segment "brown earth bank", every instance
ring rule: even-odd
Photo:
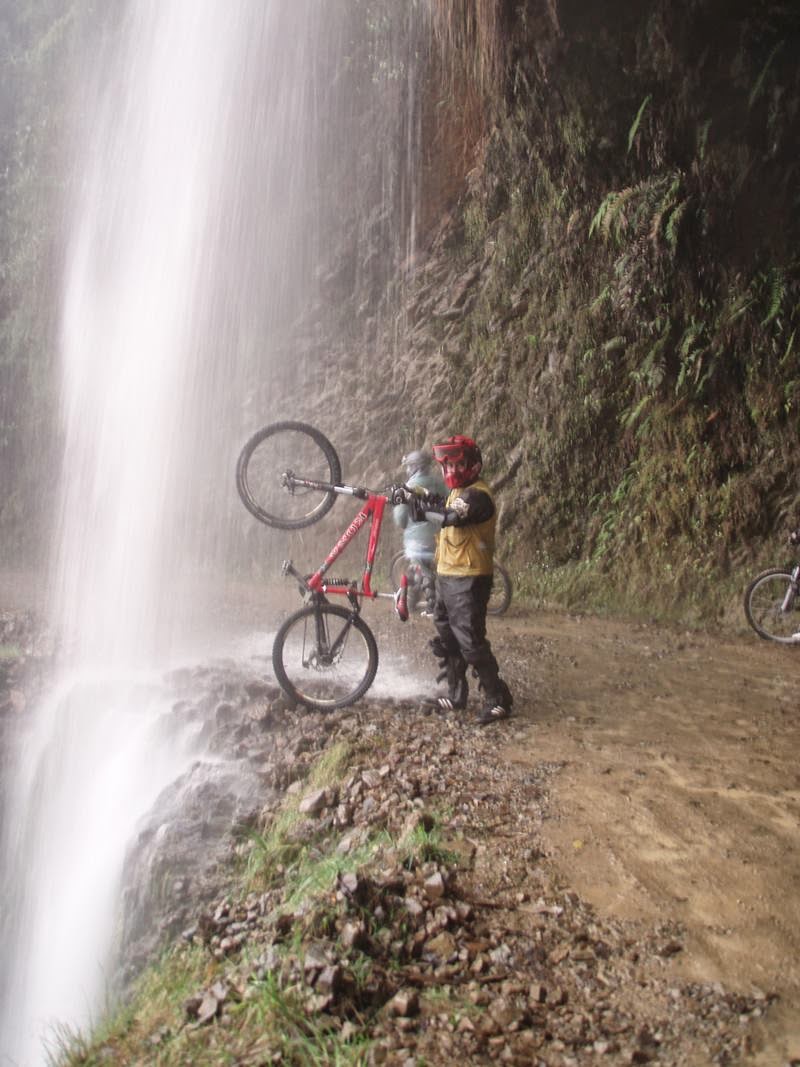
[[[218,897],[183,935],[220,962],[222,978],[186,1001],[184,1019],[143,1034],[139,1060],[115,1044],[106,1050],[123,1062],[179,1062],[166,1058],[170,1041],[203,1029],[193,1062],[211,1063],[235,1045],[228,1008],[251,995],[254,979],[273,968],[292,989],[307,990],[307,1012],[345,1033],[359,1032],[373,1040],[372,1061],[403,1065],[499,1062],[549,1064],[623,1063],[784,1065],[800,1063],[800,858],[800,785],[796,650],[772,647],[749,635],[691,631],[645,623],[522,609],[490,622],[490,636],[516,698],[514,719],[482,730],[473,723],[477,694],[466,713],[423,714],[416,698],[434,674],[426,647],[431,625],[421,618],[400,627],[383,604],[365,609],[377,636],[382,660],[374,690],[359,706],[326,716],[286,708],[273,686],[229,700],[216,743],[226,747],[225,732],[268,784],[261,821],[268,830],[284,796],[303,796],[304,819],[292,829],[292,842],[312,851],[357,852],[370,833],[386,829],[395,842],[434,818],[442,836],[426,854],[382,847],[358,874],[341,877],[323,907],[292,906],[279,882],[244,902]],[[315,794],[306,778],[315,758],[340,741],[352,752],[345,781]],[[278,1062],[266,1036],[264,1048],[231,1052],[233,1063]],[[369,978],[354,991],[356,957],[369,960]],[[360,926],[366,913],[381,916],[380,929]],[[263,623],[247,608],[247,623]]]
[[[497,645],[517,677],[519,721],[528,727],[520,737],[510,738],[504,754],[513,765],[558,760],[562,769],[552,782],[550,810],[541,830],[545,852],[568,884],[603,917],[675,924],[682,930],[681,949],[671,963],[676,977],[701,982],[720,982],[728,989],[751,992],[756,989],[778,994],[752,1056],[752,1063],[775,1064],[800,1059],[800,774],[797,763],[800,735],[796,650],[765,645],[755,638],[680,631],[651,625],[561,615],[535,614],[495,625]]]

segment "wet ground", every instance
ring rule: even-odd
[[[751,1063],[773,1065],[800,1062],[800,715],[797,686],[800,649],[771,646],[746,633],[721,635],[618,620],[524,610],[514,606],[508,616],[490,621],[490,634],[503,670],[516,695],[516,718],[490,728],[504,734],[502,753],[511,765],[556,764],[540,846],[564,882],[606,918],[668,924],[681,931],[681,949],[669,962],[677,981],[722,983],[727,990],[777,998],[758,1026]],[[403,628],[393,617],[388,603],[368,606],[366,616],[377,631],[382,661],[372,698],[394,695],[403,699],[427,688],[429,622],[417,618]],[[274,620],[252,603],[243,610],[247,626],[263,626],[265,642]]]

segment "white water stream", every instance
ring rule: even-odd
[[[66,643],[61,679],[37,711],[24,738],[4,820],[4,982],[0,1028],[3,1062],[31,1067],[43,1062],[59,1026],[87,1028],[102,1010],[110,983],[109,960],[115,926],[118,886],[125,852],[138,821],[192,757],[191,738],[173,728],[155,668],[168,664],[191,607],[186,574],[197,563],[180,524],[197,481],[185,471],[198,427],[207,416],[209,383],[198,380],[196,326],[214,274],[206,256],[215,243],[245,19],[219,13],[214,0],[131,3],[121,33],[87,71],[81,88],[90,128],[78,149],[76,189],[65,282],[62,336],[64,463],[58,515],[53,608],[54,624]]]
[[[61,345],[64,452],[60,500],[54,518],[56,537],[52,610],[63,645],[61,675],[20,738],[13,783],[6,783],[3,818],[0,989],[0,1065],[39,1067],[56,1026],[87,1030],[105,1009],[122,861],[139,819],[196,755],[192,738],[175,725],[159,677],[192,643],[205,567],[224,562],[231,525],[234,459],[245,434],[255,429],[241,383],[270,368],[270,327],[285,328],[300,304],[313,300],[314,257],[323,237],[307,230],[316,184],[325,179],[314,142],[314,116],[326,87],[313,82],[319,54],[334,47],[336,5],[308,0],[129,0],[109,21],[79,80],[74,193],[68,216]]]

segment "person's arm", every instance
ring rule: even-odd
[[[417,506],[421,512],[419,521],[426,520],[439,527],[448,526],[462,526],[484,522],[491,518],[495,512],[494,502],[488,494],[478,489],[467,488],[455,499],[449,508],[443,498],[431,497],[421,501]]]

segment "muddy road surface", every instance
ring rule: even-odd
[[[772,646],[746,634],[723,636],[591,617],[521,612],[491,623],[491,636],[517,695],[517,728],[504,751],[513,763],[559,762],[562,770],[554,777],[544,848],[567,882],[603,916],[675,923],[684,931],[683,950],[673,960],[676,976],[695,981],[723,983],[729,990],[778,994],[764,1025],[764,1048],[752,1061],[769,1065],[800,1062],[800,704],[798,692],[799,649]]]

